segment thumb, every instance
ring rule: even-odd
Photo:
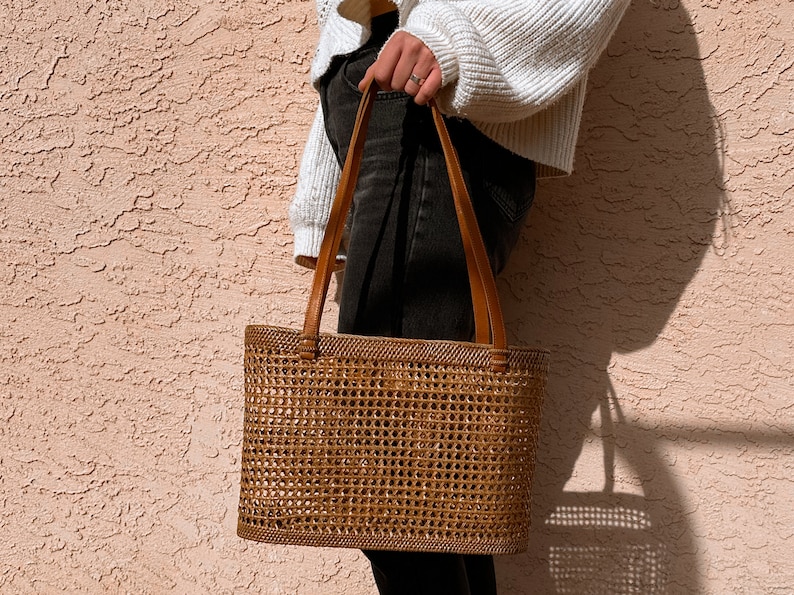
[[[364,92],[374,77],[374,71],[373,73],[374,63],[366,71],[364,76],[358,85],[359,91]]]

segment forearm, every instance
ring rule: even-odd
[[[416,4],[404,21],[402,29],[421,39],[433,53],[439,64],[442,76],[442,88],[436,96],[444,112],[483,122],[505,122],[525,119],[551,105],[583,80],[606,46],[630,0],[568,0],[564,2],[550,2],[546,0],[464,0],[456,2],[429,0]]]
[[[303,154],[296,191],[289,210],[290,221],[294,236],[294,254],[296,262],[310,267],[312,260],[318,256],[329,213],[341,172],[334,152],[326,136],[322,110],[318,108]]]

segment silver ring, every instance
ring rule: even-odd
[[[421,78],[416,75],[413,73],[410,74],[409,80],[419,86],[423,86],[422,85],[426,80],[426,78]]]

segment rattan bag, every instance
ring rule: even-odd
[[[245,408],[238,532],[242,538],[285,544],[390,550],[496,554],[521,553],[528,545],[530,493],[540,416],[548,365],[546,350],[508,347],[493,276],[455,152],[438,109],[431,105],[436,126],[442,141],[466,253],[476,323],[475,342],[402,339],[319,333],[320,319],[344,225],[357,180],[366,129],[376,94],[371,87],[362,99],[346,161],[318,260],[303,330],[256,325],[245,328]]]

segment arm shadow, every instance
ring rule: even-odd
[[[646,527],[647,539],[663,552],[649,576],[635,578],[633,586],[621,584],[616,569],[610,578],[588,571],[588,563],[618,569],[642,564],[636,549],[603,549],[604,541],[615,537],[586,522],[566,553],[554,550],[554,520],[576,503],[564,489],[579,456],[594,413],[610,392],[607,368],[613,353],[628,353],[654,344],[707,252],[724,233],[721,221],[726,199],[722,186],[721,136],[707,93],[697,39],[687,10],[673,0],[637,0],[629,9],[600,63],[592,72],[578,148],[576,172],[568,178],[542,181],[528,226],[499,284],[506,316],[514,342],[548,347],[553,355],[534,481],[532,542],[528,554],[498,560],[501,593],[637,593],[702,592],[694,536],[688,524],[680,491],[650,442],[622,424],[629,463],[644,488],[644,496],[622,503],[606,491],[590,493],[587,506],[636,508],[639,516],[662,527]]]

